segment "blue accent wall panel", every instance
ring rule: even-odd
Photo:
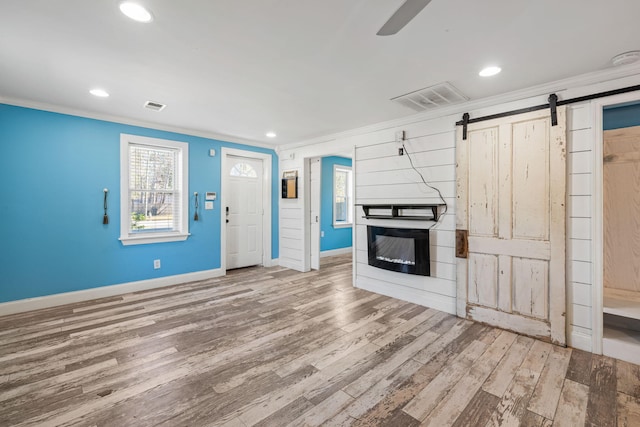
[[[204,210],[204,201],[200,202],[199,221],[193,222],[193,191],[203,195],[207,190],[221,193],[221,147],[230,147],[272,154],[272,258],[278,258],[278,158],[273,150],[146,128],[0,104],[0,180],[2,188],[0,196],[0,302],[10,301],[154,278],[220,268],[220,232],[221,210],[219,200],[215,201],[213,210]],[[190,237],[186,241],[128,246],[120,244],[120,133],[187,142],[189,146]],[[102,225],[104,187],[109,189],[109,225]],[[162,269],[153,270],[153,259],[161,259]],[[217,153],[214,158],[207,155],[212,147]]]
[[[638,126],[640,125],[640,103],[624,105],[604,108],[603,115],[603,130],[610,130],[614,129]]]
[[[321,231],[324,231],[324,237],[320,238],[321,251],[345,248],[352,246],[352,227],[338,228],[333,228],[333,175],[334,165],[352,166],[352,159],[335,156],[330,157],[323,157],[321,160],[321,225]]]

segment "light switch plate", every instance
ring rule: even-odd
[[[213,202],[211,201],[205,201],[205,210],[212,210],[214,206]]]

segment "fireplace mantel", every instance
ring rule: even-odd
[[[361,205],[364,212],[363,218],[370,219],[391,219],[414,220],[419,220],[438,221],[440,215],[438,208],[446,206],[443,204],[376,204],[374,205]]]

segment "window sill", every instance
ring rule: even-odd
[[[344,228],[352,228],[353,226],[353,224],[351,223],[334,223],[333,226],[333,228],[337,229]]]
[[[157,243],[184,241],[190,236],[190,233],[184,234],[180,234],[172,233],[170,234],[157,234],[151,235],[133,236],[121,237],[118,239],[122,242],[123,246],[146,244]]]

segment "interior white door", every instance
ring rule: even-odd
[[[562,106],[557,112],[558,126],[552,126],[549,111],[543,110],[468,125],[468,138],[462,141],[462,128],[458,129],[456,153],[457,159],[457,205],[456,220],[459,239],[468,250],[466,256],[458,253],[457,268],[457,315],[561,344],[565,344],[565,218],[566,157],[565,110]]]
[[[228,176],[228,195],[226,199],[229,205],[225,207],[226,224],[226,268],[230,269],[262,264],[263,249],[263,232],[262,228],[263,220],[263,167],[262,160],[235,156],[228,156],[227,164],[229,168],[226,172]]]
[[[321,188],[321,158],[315,158],[310,160],[310,229],[311,233],[310,237],[310,267],[317,270],[320,268],[320,210]]]

